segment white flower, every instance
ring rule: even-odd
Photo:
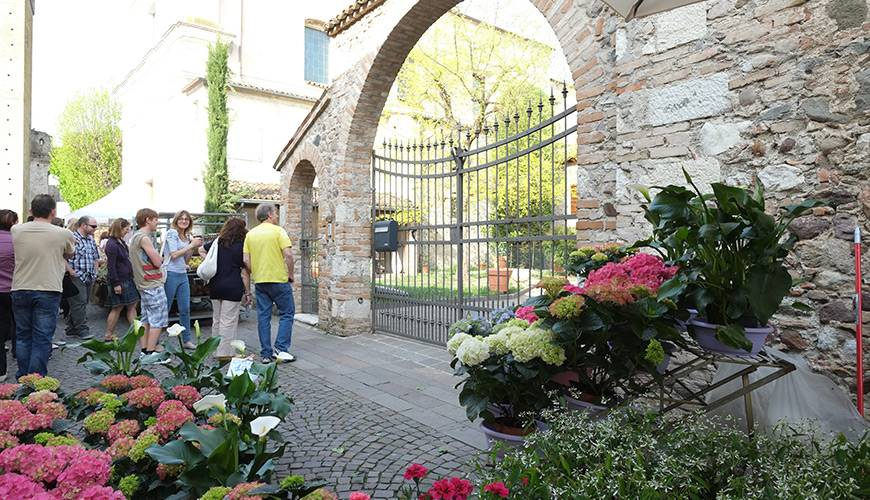
[[[447,345],[447,350],[451,355],[455,355],[458,349],[463,342],[468,339],[473,337],[465,333],[456,333],[448,340]]]
[[[141,323],[139,319],[134,319],[133,322],[132,327],[134,331],[138,331],[141,327]]]
[[[509,349],[508,345],[509,341],[509,335],[505,334],[504,331],[501,333],[484,337],[483,341],[487,346],[490,352],[495,355],[499,355],[508,353]]]
[[[561,347],[555,346],[551,343],[555,338],[553,331],[549,329],[543,329],[532,326],[528,329],[518,333],[511,335],[509,345],[510,350],[513,354],[515,359],[520,362],[526,362],[537,357],[552,365],[558,365],[564,362],[564,351]]]
[[[242,340],[233,340],[230,345],[241,353],[244,354],[245,348],[245,342]]]
[[[257,418],[250,423],[252,433],[260,437],[264,436],[277,426],[282,421],[278,418],[273,416],[262,416]]]
[[[487,346],[483,341],[476,337],[471,337],[464,340],[457,350],[456,353],[457,358],[466,366],[474,366],[478,364],[489,357],[489,350]]]
[[[225,403],[226,405],[226,397],[221,394],[219,395],[211,395],[205,396],[200,400],[193,404],[193,409],[198,413],[209,410],[211,408],[216,408],[222,413],[226,413]]]
[[[170,327],[166,330],[169,336],[172,337],[176,337],[184,331],[184,327],[176,323]]]

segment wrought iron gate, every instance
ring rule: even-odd
[[[303,193],[301,202],[302,222],[302,235],[300,241],[301,265],[301,312],[318,314],[319,294],[318,278],[319,274],[318,245],[318,203],[317,192],[315,188],[307,188]]]
[[[452,138],[408,143],[386,142],[373,153],[373,179],[372,220],[397,220],[399,227],[399,246],[397,252],[377,252],[372,248],[372,327],[376,331],[408,336],[440,344],[446,343],[448,326],[467,314],[487,315],[494,309],[522,303],[541,276],[552,275],[576,244],[570,198],[569,170],[576,157],[576,133],[575,106],[566,106],[567,90],[563,89],[560,107],[555,96],[475,130],[464,130]]]

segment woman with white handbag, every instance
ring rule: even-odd
[[[196,271],[208,284],[209,292],[213,307],[212,336],[221,335],[222,339],[215,353],[215,357],[224,358],[232,357],[234,353],[231,344],[235,339],[241,305],[248,306],[251,301],[251,285],[250,274],[244,266],[243,257],[243,246],[247,231],[244,220],[238,217],[232,217],[224,223],[217,239],[200,248],[198,253],[205,258]]]

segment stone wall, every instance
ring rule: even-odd
[[[818,209],[795,223],[794,231],[802,238],[793,257],[795,276],[806,280],[792,292],[817,310],[803,314],[784,308],[776,318],[775,346],[801,352],[813,365],[855,391],[854,274],[851,242],[853,226],[860,225],[870,241],[870,164],[870,69],[870,25],[867,0],[713,0],[627,23],[599,1],[534,0],[559,39],[574,80],[578,105],[578,242],[631,241],[649,234],[637,194],[627,187],[635,183],[650,185],[680,182],[684,166],[700,184],[722,181],[735,185],[749,185],[756,176],[765,186],[770,211],[810,196],[838,203],[838,210]],[[349,55],[333,73],[339,75],[276,163],[288,194],[296,165],[313,164],[321,187],[321,216],[334,225],[333,238],[323,243],[321,319],[341,334],[369,329],[370,223],[369,167],[375,129],[392,82],[405,56],[425,29],[456,2],[388,0],[336,36],[333,46]],[[870,269],[870,249],[865,248],[865,269]]]

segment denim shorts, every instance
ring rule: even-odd
[[[154,289],[142,290],[139,292],[141,296],[141,310],[142,316],[141,323],[146,324],[153,328],[164,328],[168,326],[168,306],[165,291],[163,287],[152,288]]]

